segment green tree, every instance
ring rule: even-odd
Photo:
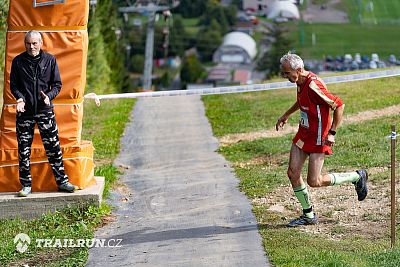
[[[236,24],[237,20],[237,10],[238,10],[236,6],[232,5],[231,5],[227,7],[226,6],[224,10],[227,21],[230,26],[232,26]]]
[[[233,5],[238,9],[242,9],[243,5],[243,0],[232,0],[232,5]]]
[[[198,17],[202,15],[204,10],[206,9],[206,5],[207,1],[203,0],[181,0],[180,3],[177,8],[172,11],[178,13],[182,15],[182,16],[186,18],[193,17]]]
[[[173,18],[173,22],[172,27],[170,27],[169,55],[174,56],[178,55],[179,56],[183,56],[184,50],[186,49],[185,40],[187,40],[187,35],[183,21],[183,20],[180,16],[176,16]]]
[[[145,59],[143,55],[141,54],[136,54],[131,57],[131,70],[134,72],[139,73],[143,73],[144,67],[144,63]]]
[[[88,30],[89,32],[89,48],[88,52],[87,75],[87,87],[89,91],[99,93],[110,93],[113,91],[110,82],[111,70],[107,60],[106,51],[106,47],[103,36],[101,33],[101,27],[100,20],[96,14],[91,11]]]
[[[207,4],[206,10],[201,18],[200,23],[203,27],[211,27],[212,22],[215,21],[219,24],[219,27],[222,35],[228,32],[230,26],[227,19],[226,14],[226,9],[213,1],[209,0]]]
[[[160,79],[160,84],[163,88],[167,88],[170,84],[172,79],[171,74],[167,71],[165,72],[164,72]]]
[[[6,37],[7,23],[8,11],[9,1],[7,0],[2,0],[0,3],[0,69],[2,73],[4,70],[5,57]]]
[[[184,59],[181,70],[180,75],[181,80],[185,87],[187,83],[194,83],[205,77],[206,73],[205,69],[204,68],[201,64],[196,55],[190,55]]]
[[[284,28],[275,24],[271,33],[271,36],[274,41],[270,50],[264,53],[264,54],[260,59],[257,64],[257,70],[262,71],[266,71],[266,77],[267,79],[280,74],[280,65],[279,61],[282,56],[286,53],[291,50],[291,42],[286,38],[287,33],[287,29]]]
[[[101,35],[102,35],[104,44],[106,44],[105,51],[105,55],[111,72],[110,75],[110,82],[114,88],[120,88],[123,86],[123,82],[125,78],[126,72],[124,72],[124,53],[121,46],[118,42],[117,38],[116,31],[121,29],[121,22],[118,17],[117,9],[112,0],[99,0],[96,9],[96,15],[99,21]]]
[[[202,58],[202,61],[208,61],[212,60],[212,56],[215,51],[220,45],[222,41],[222,35],[220,30],[219,29],[220,26],[216,20],[213,20],[210,25],[210,27],[208,27],[199,32],[197,42],[197,48]]]
[[[132,48],[131,53],[133,55],[137,54],[141,54],[143,55],[145,51],[145,49],[146,35],[144,34],[142,29],[138,28],[132,28],[126,31],[128,31],[128,38],[127,36],[128,41]]]

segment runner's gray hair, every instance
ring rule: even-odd
[[[289,64],[293,70],[295,70],[301,68],[303,69],[304,68],[304,64],[302,59],[301,58],[301,57],[296,54],[294,54],[290,52],[288,52],[288,53],[282,56],[280,60],[281,65],[285,62],[289,63]]]
[[[30,37],[34,37],[33,36],[39,37],[39,40],[42,41],[42,37],[40,32],[35,30],[30,30],[32,31],[28,31],[25,35],[25,40]]]

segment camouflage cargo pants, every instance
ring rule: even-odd
[[[19,176],[22,187],[31,186],[32,182],[32,179],[30,171],[30,159],[32,142],[33,142],[35,124],[37,124],[47,156],[58,186],[59,185],[69,180],[64,171],[64,165],[62,159],[62,155],[58,135],[58,130],[53,110],[46,112],[31,116],[23,116],[19,113],[17,114],[16,125],[16,129],[18,145],[19,161]]]

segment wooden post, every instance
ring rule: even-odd
[[[395,125],[392,125],[391,142],[391,245],[392,249],[395,245],[396,235],[396,195],[395,180],[396,158],[396,129]]]

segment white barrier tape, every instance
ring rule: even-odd
[[[85,95],[84,98],[89,98],[94,99],[97,106],[100,106],[101,103],[99,98],[98,97],[95,93],[89,93]]]
[[[246,85],[233,86],[198,89],[163,91],[150,92],[132,93],[126,93],[102,95],[96,95],[95,93],[91,93],[84,96],[84,98],[95,99],[97,105],[97,101],[104,99],[131,98],[152,97],[175,96],[204,95],[235,93],[251,92],[269,90],[282,89],[294,87],[296,85],[292,83],[288,82],[278,82],[262,84]],[[338,83],[356,81],[389,77],[400,75],[400,68],[395,69],[392,69],[379,71],[362,73],[328,77],[323,78],[325,83]]]

